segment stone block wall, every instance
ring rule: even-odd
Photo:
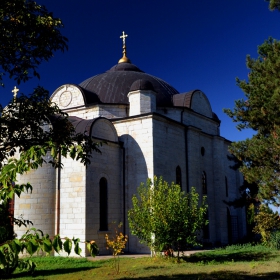
[[[57,227],[56,230],[62,238],[67,237],[71,238],[73,237],[78,238],[82,241],[86,241],[86,231],[85,227],[86,223],[86,189],[85,185],[86,181],[86,168],[81,162],[74,161],[70,158],[65,158],[67,159],[62,159],[63,167],[61,170],[61,176],[60,183],[58,187],[60,191],[60,202],[57,202],[59,206],[57,210],[56,223]],[[84,242],[80,244],[82,251],[82,256],[84,256],[88,253],[86,253]],[[74,256],[74,253],[70,254]]]
[[[129,108],[129,116],[133,116],[146,113],[155,112],[156,110],[156,93],[152,91],[142,90],[139,90],[135,91],[129,92],[128,96],[130,105]]]
[[[124,118],[128,116],[128,105],[123,105],[121,104],[112,106],[105,104],[99,104],[97,105],[92,105],[91,107],[83,108],[85,107],[77,108],[69,108],[65,109],[65,113],[66,112],[71,116],[76,116],[85,119],[91,119],[95,118],[102,117],[109,119],[116,118]]]
[[[230,157],[226,157],[225,161],[225,165],[228,167],[226,171],[227,180],[228,184],[228,197],[226,197],[225,201],[232,201],[236,198],[240,197],[239,187],[243,184],[243,177],[241,173],[236,170],[235,171],[232,167],[234,166],[235,162],[232,160],[230,160],[231,156],[232,156],[229,152],[228,150],[230,143],[229,141],[224,141],[224,153],[230,156]],[[246,234],[246,213],[244,208],[236,208],[227,206],[227,207],[229,211],[230,215],[236,217],[237,221],[237,229],[235,229],[237,232],[238,236],[236,236],[240,239],[243,238]]]
[[[123,207],[123,192],[122,169],[122,151],[118,143],[107,142],[109,143],[103,145],[100,149],[102,153],[101,154],[95,153],[93,155],[92,162],[86,170],[86,240],[95,240],[100,248],[100,253],[102,254],[111,253],[106,249],[105,236],[107,233],[110,237],[115,236],[115,229],[121,221],[124,225],[123,214],[124,212]],[[100,178],[105,178],[107,182],[108,215],[108,230],[106,231],[100,230]]]
[[[116,129],[120,139],[123,143],[124,162],[125,190],[126,211],[131,208],[131,199],[133,195],[137,193],[137,188],[142,182],[146,182],[147,178],[153,178],[154,174],[153,133],[153,119],[151,114],[147,116],[140,116],[136,118],[132,118],[121,120],[112,121]],[[147,247],[139,243],[136,237],[129,234],[129,240],[127,249],[131,252],[149,252]],[[125,232],[129,232],[128,224],[126,224]],[[127,220],[127,215],[125,215],[125,219]]]
[[[155,116],[153,122],[153,129],[154,161],[154,174],[158,176],[162,176],[164,180],[170,183],[172,182],[176,182],[176,167],[179,166],[181,170],[182,180],[182,190],[187,191],[186,153],[185,136],[185,129],[183,125],[176,124],[165,119]]]
[[[187,108],[178,108],[174,107],[176,108],[157,108],[157,113],[161,114],[171,119],[188,126],[193,126],[199,129],[208,134],[213,135],[219,135],[219,123],[218,123],[210,118],[201,114],[194,112]]]
[[[23,227],[19,227],[15,226],[14,230],[18,237],[22,236],[26,231],[29,227],[30,228],[34,227],[41,230],[46,234],[53,236],[55,233],[55,225],[54,221],[55,219],[56,197],[56,170],[50,165],[45,164],[40,169],[30,171],[26,174],[18,176],[18,182],[22,183],[26,183],[28,182],[32,185],[33,189],[32,193],[22,193],[20,199],[15,195],[15,210],[14,214],[17,219],[21,214],[24,220],[32,220],[33,225],[28,226],[28,228]]]
[[[209,217],[209,239],[203,241],[207,242],[211,242],[210,241],[214,243],[217,238],[216,233],[217,223],[215,210],[217,206],[217,194],[215,184],[214,182],[215,178],[215,174],[213,164],[213,157],[214,157],[212,144],[213,138],[209,135],[204,133],[199,129],[192,127],[188,127],[186,132],[187,136],[186,135],[187,142],[188,164],[189,184],[189,188],[195,187],[200,196],[200,200],[205,195],[207,196],[207,200]],[[206,182],[207,194],[203,193],[202,178],[203,172],[206,178]]]

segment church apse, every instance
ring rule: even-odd
[[[15,196],[15,208],[14,215],[18,218],[21,214],[25,220],[31,220],[33,223],[32,227],[38,228],[44,232],[44,234],[48,233],[51,237],[55,235],[55,224],[56,202],[56,170],[49,164],[44,164],[36,170],[32,170],[25,174],[18,177],[18,181],[21,183],[25,183],[30,182],[33,188],[32,193],[22,193],[20,197]],[[16,233],[19,237],[26,233],[27,228],[23,227],[19,227],[15,225],[14,229]]]

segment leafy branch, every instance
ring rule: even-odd
[[[35,228],[31,228],[19,239],[8,240],[4,244],[0,245],[0,275],[7,276],[11,274],[16,268],[23,269],[33,273],[36,267],[36,264],[30,260],[25,260],[19,259],[19,254],[26,252],[31,256],[36,253],[40,251],[45,252],[47,255],[54,251],[58,253],[64,251],[69,255],[73,249],[76,254],[80,255],[82,250],[79,245],[80,241],[81,242],[79,238],[73,238],[71,239],[67,237],[61,239],[60,235],[56,235],[51,239],[48,234],[44,235],[42,231]],[[94,257],[98,254],[99,250],[97,244],[93,241],[86,241],[86,246],[91,256]]]

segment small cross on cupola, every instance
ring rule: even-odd
[[[129,36],[126,34],[125,33],[123,30],[122,34],[123,35],[119,37],[123,39],[123,46],[125,46],[125,38]]]
[[[123,56],[119,61],[118,63],[130,63],[130,61],[126,56],[126,37],[128,37],[128,36],[123,30],[122,34],[123,35],[119,37],[123,40]]]
[[[14,88],[11,92],[13,92],[13,96],[14,100],[16,99],[17,95],[17,93],[19,90],[15,85]]]

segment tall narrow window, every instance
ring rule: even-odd
[[[180,186],[180,187],[182,191],[182,182],[181,169],[178,165],[176,168],[176,184]]]
[[[107,185],[107,181],[103,176],[100,180],[99,185],[100,199],[99,204],[100,202],[100,231],[104,231],[108,230],[108,202]]]
[[[228,181],[226,175],[225,177],[225,185],[226,197],[228,197]]]
[[[202,175],[202,192],[203,194],[207,194],[207,183],[206,178],[206,174],[203,170]]]

